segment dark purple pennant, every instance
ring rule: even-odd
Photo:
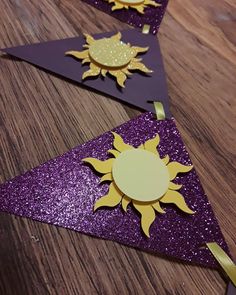
[[[88,69],[88,65],[82,65],[80,61],[75,59],[70,56],[65,56],[65,52],[72,50],[82,51],[86,41],[83,36],[79,37],[53,41],[42,43],[2,49],[5,52],[39,67],[66,78],[79,83],[84,86],[108,95],[119,100],[137,107],[141,109],[154,112],[153,104],[149,101],[158,101],[162,102],[164,107],[167,119],[171,117],[167,87],[163,62],[158,41],[155,36],[148,34],[144,34],[134,29],[122,31],[122,41],[131,43],[132,46],[149,47],[148,52],[139,56],[143,58],[143,64],[154,71],[149,75],[144,75],[139,72],[134,72],[130,78],[126,80],[125,88],[121,88],[117,85],[115,80],[109,75],[105,79],[101,77],[95,78],[90,78],[83,81],[81,79],[83,73]],[[117,32],[111,32],[95,35],[94,38],[108,37],[113,35]]]

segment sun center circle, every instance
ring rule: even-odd
[[[139,5],[143,3],[145,1],[143,0],[118,0],[118,2],[120,2],[124,4],[131,5]]]
[[[126,44],[119,40],[117,40],[110,38],[102,38],[104,39],[96,40],[89,48],[89,54],[92,59],[93,60],[97,63],[103,66],[111,68],[117,68],[122,67],[126,65],[130,62],[133,57],[135,52],[134,51],[131,46]]]
[[[126,195],[130,198],[142,202],[147,202],[154,201],[159,199],[167,192],[169,185],[170,181],[168,169],[162,160],[158,156],[151,152],[145,150],[139,149],[131,149],[123,152],[118,156],[114,162],[112,169],[112,175],[115,183],[120,190]]]

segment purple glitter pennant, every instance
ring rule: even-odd
[[[153,70],[153,73],[149,75],[143,75],[137,72],[133,72],[132,78],[127,79],[125,88],[117,87],[115,80],[110,77],[102,78],[102,77],[86,79],[82,81],[82,74],[88,69],[88,65],[82,65],[81,62],[69,56],[65,56],[65,52],[72,50],[76,50],[81,51],[86,41],[83,36],[79,37],[53,41],[48,42],[2,49],[4,52],[47,70],[51,72],[62,76],[92,89],[100,91],[126,103],[133,105],[144,110],[155,112],[153,104],[148,101],[160,101],[163,105],[167,119],[171,117],[168,94],[163,63],[158,41],[156,36],[143,34],[137,30],[133,29],[122,31],[122,41],[133,44],[131,46],[149,47],[149,50],[144,54],[140,54],[139,57],[143,58],[143,63],[149,68]],[[104,37],[110,37],[117,32],[102,33],[93,36],[97,39]]]
[[[109,3],[108,1],[102,0],[82,0],[89,4],[106,13],[118,19],[123,22],[127,23],[132,26],[142,28],[145,24],[150,25],[150,31],[153,35],[157,33],[161,23],[162,19],[164,16],[166,8],[167,8],[168,0],[158,0],[155,2],[162,5],[159,7],[154,7],[150,6],[148,7],[144,10],[144,14],[141,14],[135,10],[131,8],[127,10],[128,9],[124,9],[113,11],[111,10],[113,5],[113,3]]]
[[[203,247],[208,242],[216,242],[228,253],[228,249],[210,204],[204,192],[199,179],[194,169],[187,173],[181,175],[176,178],[177,183],[184,185],[180,191],[189,207],[197,213],[193,215],[188,215],[170,205],[165,205],[166,214],[157,214],[156,218],[150,229],[150,238],[146,237],[141,230],[139,214],[130,206],[125,214],[120,205],[113,209],[102,208],[93,213],[93,207],[96,201],[108,192],[108,184],[99,184],[100,176],[95,173],[93,169],[81,161],[87,157],[93,157],[102,160],[108,159],[107,150],[112,149],[113,137],[112,132],[108,132],[71,150],[63,155],[49,161],[5,183],[0,186],[0,210],[39,221],[60,226],[94,236],[119,242],[123,244],[158,254],[166,255],[189,262],[211,267],[218,267],[217,263],[209,250]],[[155,120],[155,116],[151,112],[147,112],[133,119],[114,129],[115,132],[121,135],[125,142],[136,147],[153,137],[158,133],[160,137],[160,142],[158,149],[161,158],[168,154],[172,161],[177,161],[185,165],[192,165],[189,156],[173,118],[160,121]]]

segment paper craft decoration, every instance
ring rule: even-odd
[[[0,210],[10,213],[74,230],[94,236],[119,242],[123,244],[158,254],[165,255],[185,261],[211,267],[218,267],[218,263],[208,249],[201,247],[208,242],[217,242],[228,254],[228,249],[216,219],[194,168],[190,172],[179,174],[171,182],[183,186],[177,190],[183,197],[188,207],[196,213],[186,214],[173,205],[169,204],[162,204],[162,209],[167,213],[158,215],[150,227],[150,239],[145,235],[140,226],[140,215],[131,205],[127,206],[127,210],[125,214],[120,204],[114,208],[100,208],[94,213],[94,206],[109,190],[109,183],[100,183],[101,175],[97,175],[93,169],[83,159],[94,158],[104,161],[109,159],[108,150],[113,149],[114,137],[110,131],[100,136],[71,150],[65,154],[47,162],[0,186]],[[124,140],[124,146],[128,145],[136,148],[142,146],[150,145],[150,141],[158,134],[160,138],[157,150],[161,159],[169,156],[169,163],[177,162],[190,168],[192,164],[173,118],[159,121],[155,117],[151,112],[147,112],[134,119],[112,130]],[[119,144],[114,147],[119,151]]]
[[[181,193],[177,191],[183,186],[173,182],[179,172],[184,173],[191,170],[193,166],[186,166],[174,161],[172,163],[168,155],[161,159],[157,150],[160,139],[158,134],[152,139],[148,140],[136,148],[128,144],[124,143],[123,139],[118,134],[113,132],[114,138],[113,145],[114,149],[107,151],[115,157],[104,161],[99,160],[95,158],[87,158],[82,160],[92,165],[95,170],[103,175],[101,181],[111,182],[108,194],[95,201],[94,211],[101,207],[115,207],[121,203],[123,210],[127,212],[127,207],[131,202],[134,207],[141,215],[141,226],[145,235],[149,238],[149,230],[156,217],[155,211],[162,214],[166,212],[160,207],[160,203],[167,204],[173,203],[181,210],[186,213],[190,214],[194,213],[187,205]]]
[[[150,33],[155,34],[157,33],[159,28],[167,6],[169,0],[84,0],[85,2],[110,15],[118,19],[123,22],[127,23],[132,26],[140,28],[143,28],[144,25],[150,25]]]
[[[148,101],[161,101],[164,107],[165,113],[167,118],[171,117],[169,102],[164,69],[158,41],[155,36],[148,34],[144,34],[135,29],[127,30],[121,32],[123,42],[144,48],[149,48],[148,51],[141,55],[143,64],[149,69],[153,71],[150,75],[144,75],[140,72],[133,72],[132,77],[127,82],[124,89],[116,85],[116,80],[111,77],[104,78],[101,76],[97,78],[88,78],[82,81],[82,75],[90,68],[86,65],[82,65],[77,59],[65,55],[65,52],[72,51],[82,51],[85,40],[83,36],[79,37],[42,43],[3,49],[4,52],[33,64],[51,72],[79,83],[82,85],[101,92],[118,99],[126,103],[131,104],[141,109],[154,112],[153,104]],[[112,32],[95,35],[93,39],[109,38],[117,32]]]
[[[159,7],[162,5],[159,3],[154,2],[156,1],[150,0],[104,0],[109,2],[107,3],[114,3],[114,4],[111,9],[113,11],[123,9],[134,9],[138,12],[142,14],[144,14],[144,11],[146,7],[151,6],[155,7]]]
[[[85,50],[81,51],[69,51],[64,54],[70,55],[78,59],[82,60],[82,64],[89,63],[90,69],[83,73],[82,80],[83,80],[89,77],[96,77],[101,74],[105,78],[107,73],[114,77],[120,87],[125,87],[124,84],[128,76],[132,75],[132,71],[136,70],[140,71],[144,73],[151,73],[152,71],[147,68],[142,62],[142,58],[137,58],[138,53],[144,53],[148,51],[148,47],[143,47],[132,46],[121,41],[121,34],[119,31],[117,34],[112,36],[109,38],[103,38],[96,40],[91,36],[87,34],[85,35],[87,44],[84,45]]]

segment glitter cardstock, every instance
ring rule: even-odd
[[[124,144],[135,148],[145,146],[150,149],[155,145],[158,146],[157,151],[160,159],[166,159],[170,162],[177,162],[189,168],[172,179],[174,185],[179,185],[177,190],[183,197],[187,206],[194,214],[185,213],[173,204],[161,204],[164,214],[158,214],[150,227],[150,238],[146,236],[140,226],[140,214],[130,203],[125,213],[122,208],[122,204],[118,204],[115,208],[102,207],[94,212],[94,207],[101,197],[109,193],[109,183],[101,182],[102,174],[96,173],[90,164],[83,160],[87,158],[96,158],[102,162],[115,157],[106,151],[120,149],[119,143],[114,149],[114,133],[108,132],[94,139],[75,148],[61,156],[47,162],[5,183],[0,186],[0,210],[6,212],[74,230],[83,233],[102,238],[111,240],[157,254],[166,255],[183,261],[210,267],[218,267],[216,260],[204,245],[208,242],[217,242],[228,254],[228,249],[210,204],[204,192],[194,168],[190,169],[192,164],[173,118],[157,121],[151,112],[147,112],[127,122],[113,130],[122,140]],[[157,144],[157,133],[161,141]],[[120,177],[119,173],[115,176],[117,181]],[[133,195],[132,187],[128,187]],[[119,185],[123,189],[122,181]],[[122,159],[119,165],[123,166]],[[153,196],[151,190],[149,196]],[[163,170],[164,165],[160,164]]]
[[[85,2],[102,11],[118,19],[123,22],[127,23],[132,26],[140,28],[143,28],[144,25],[150,25],[150,31],[153,35],[157,33],[165,13],[166,7],[167,9],[168,0],[108,0],[84,0]]]
[[[163,105],[167,119],[171,117],[167,87],[163,62],[158,41],[156,37],[150,34],[145,34],[135,29],[131,29],[123,31],[118,34],[114,32],[100,34],[84,37],[85,36],[30,45],[8,48],[1,50],[7,53],[39,67],[73,81],[77,82],[82,86],[102,93],[108,95],[125,103],[130,104],[144,110],[155,112],[153,104],[149,101],[160,101]],[[119,66],[123,67],[121,72],[119,68],[114,70],[115,63],[112,58],[112,53],[107,59],[107,55],[97,53],[105,39],[109,43],[112,36],[122,38],[123,45],[119,44],[119,53],[125,49],[126,55],[119,56]],[[72,56],[65,55],[66,52],[74,52],[72,51],[81,52],[83,59],[79,60]],[[105,64],[110,67],[110,73],[100,67]],[[95,62],[91,63],[86,50],[89,50],[89,57]],[[93,39],[97,40],[101,39],[103,41],[97,42],[92,42]],[[86,48],[89,43],[92,44],[90,48]],[[132,55],[137,53],[135,60]],[[120,43],[116,39],[114,44]],[[121,86],[117,84],[117,80],[120,82]],[[147,73],[150,69],[153,73]],[[82,63],[83,60],[89,63]],[[132,69],[126,68],[126,65]],[[121,87],[125,83],[125,87]],[[132,45],[129,48],[128,44]]]

